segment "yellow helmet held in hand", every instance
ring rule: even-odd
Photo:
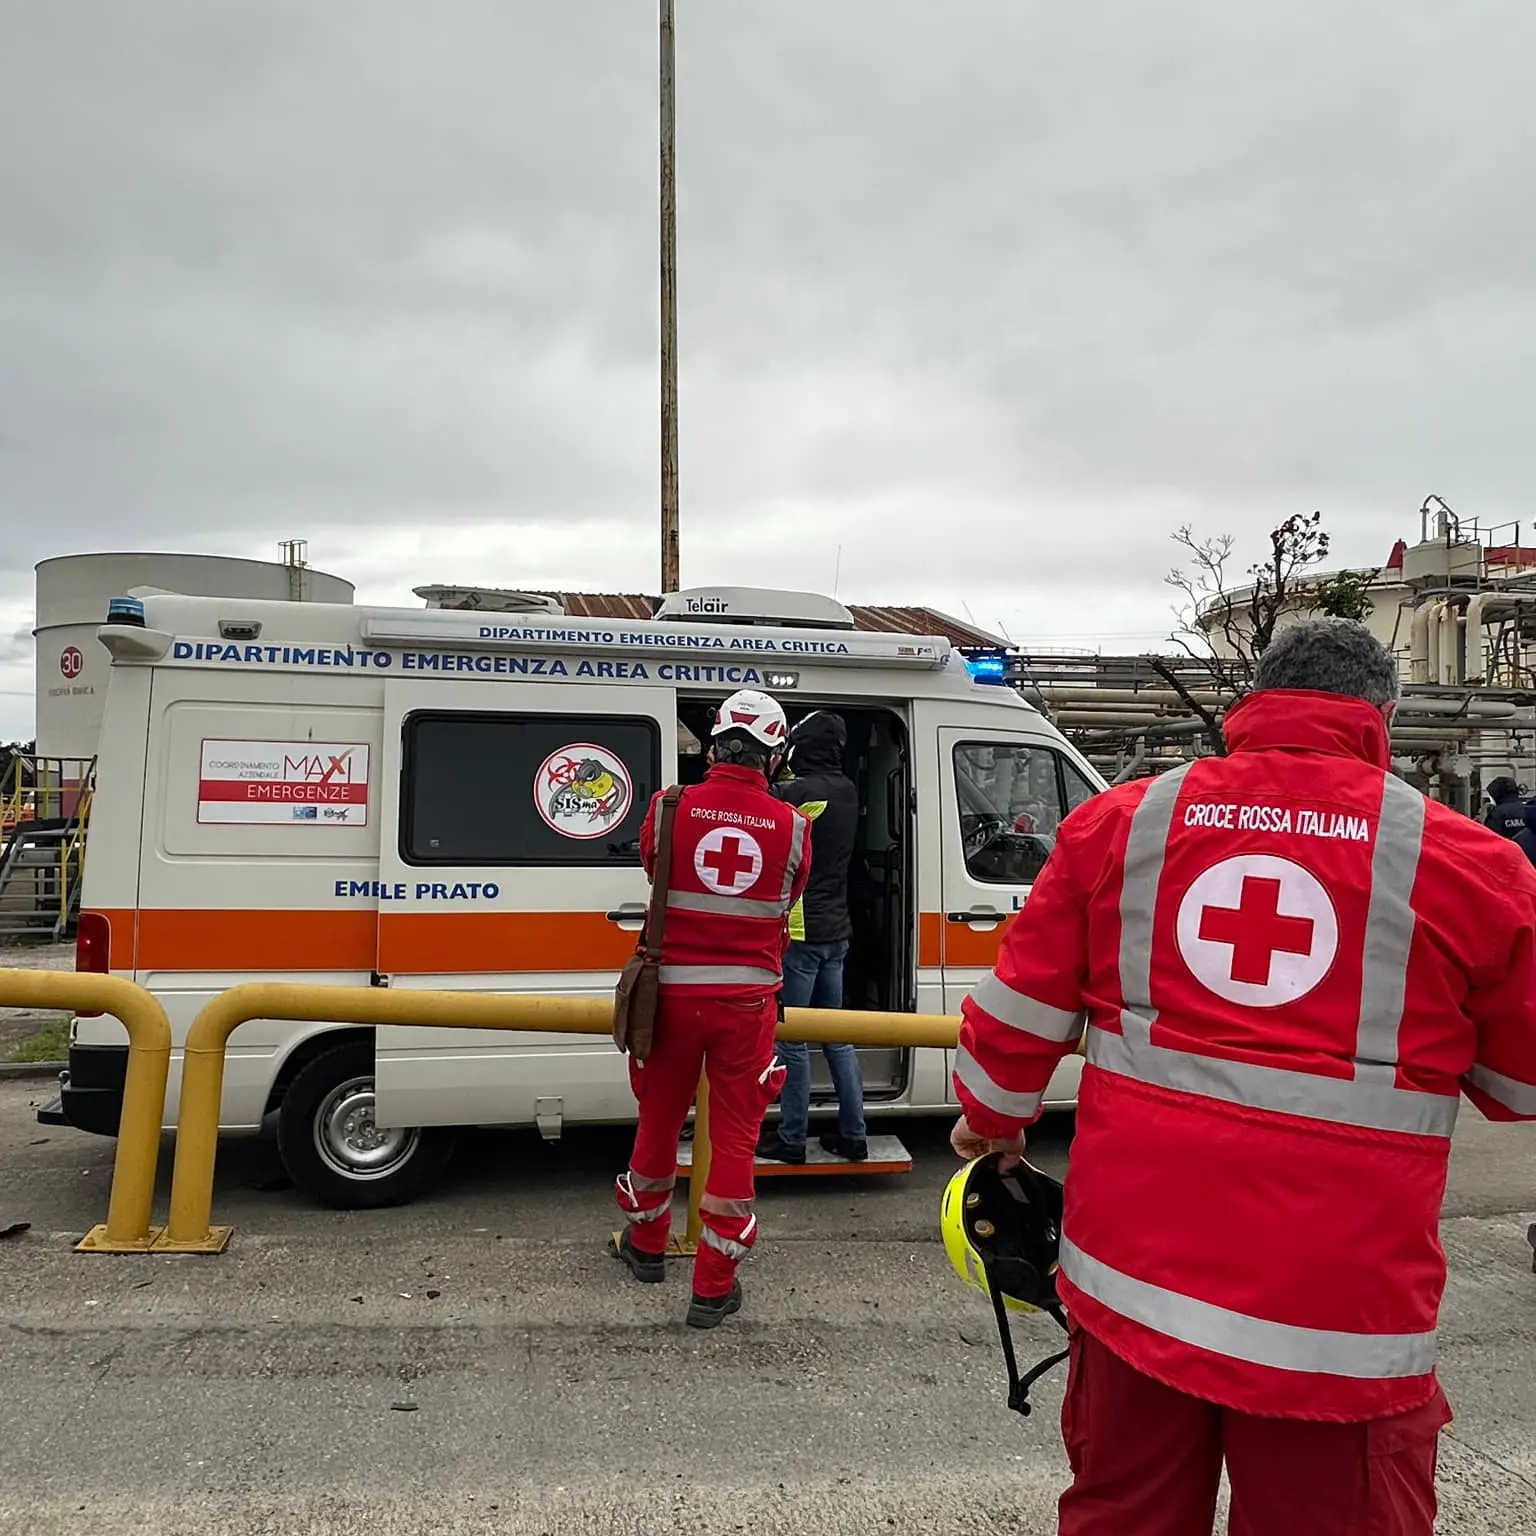
[[[1062,1185],[1022,1160],[1005,1173],[999,1169],[1003,1154],[991,1153],[971,1162],[954,1175],[942,1196],[941,1225],[946,1252],[961,1280],[992,1299],[1009,1375],[1009,1407],[1028,1415],[1028,1388],[1046,1371],[1065,1357],[1065,1351],[1044,1361],[1020,1379],[1005,1311],[1048,1313],[1065,1329],[1066,1322],[1056,1290],[1063,1203]]]
[[[999,1169],[1003,1154],[992,1153],[972,1161],[953,1176],[944,1194],[942,1209],[943,1238],[949,1259],[963,1281],[989,1296],[995,1283],[1008,1310],[1026,1312],[1042,1311],[1058,1304],[1055,1287],[1063,1203],[1062,1185],[1024,1161],[1004,1174]]]

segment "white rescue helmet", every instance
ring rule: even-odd
[[[773,751],[782,751],[786,745],[788,728],[785,712],[775,699],[760,691],[747,689],[732,694],[719,708],[711,734],[716,737],[727,731],[742,730]]]

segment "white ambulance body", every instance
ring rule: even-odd
[[[843,715],[863,813],[850,890],[856,931],[846,969],[846,1007],[952,1013],[994,960],[1000,935],[1044,861],[1059,819],[1104,782],[1002,678],[999,663],[961,655],[942,639],[859,632],[842,606],[817,596],[732,589],[670,597],[653,621],[597,621],[553,615],[383,609],[137,593],[99,633],[112,658],[90,838],[78,965],[138,980],[164,1001],[175,1032],[166,1124],[175,1125],[182,1041],[197,1010],[223,989],[253,980],[606,996],[634,945],[648,891],[635,839],[654,790],[701,777],[713,709],[736,687],[760,687],[781,699],[792,721],[817,706]],[[442,1170],[458,1126],[527,1123],[553,1138],[565,1122],[624,1122],[635,1115],[623,1059],[604,1038],[253,1021],[240,1027],[229,1046],[221,1120],[228,1130],[253,1130],[275,1112],[283,1160],[298,1185],[339,1206],[381,1205],[414,1196]],[[124,1032],[113,1019],[77,1018],[68,1077],[48,1119],[115,1133],[126,1057]],[[952,1109],[948,1052],[861,1051],[870,1114]],[[1070,1056],[1053,1083],[1051,1104],[1074,1103],[1080,1061]],[[828,1088],[822,1055],[813,1051],[818,1096]]]

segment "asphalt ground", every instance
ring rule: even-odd
[[[228,1141],[222,1150],[214,1217],[237,1228],[222,1258],[76,1256],[69,1243],[105,1215],[113,1144],[32,1120],[47,1083],[0,1082],[0,1227],[30,1221],[30,1230],[1,1241],[0,1536],[93,1532],[218,1536],[437,1533],[922,1533],[957,1536],[1050,1532],[1066,1468],[1057,1425],[1063,1372],[1042,1381],[1030,1420],[1008,1414],[990,1308],[955,1281],[936,1238],[937,1197],[954,1164],[937,1121],[901,1126],[916,1163],[910,1176],[761,1183],[762,1244],[748,1267],[746,1310],[712,1335],[685,1331],[686,1271],[641,1289],[602,1250],[615,1219],[609,1188],[628,1151],[623,1131],[578,1131],[551,1147],[530,1133],[476,1133],[448,1185],[407,1210],[340,1214],[316,1208],[284,1185],[269,1141]],[[1458,1414],[1441,1450],[1443,1532],[1536,1533],[1536,1280],[1524,1234],[1536,1201],[1536,1127],[1491,1127],[1466,1110],[1442,1229],[1452,1274],[1443,1320],[1442,1374]],[[1065,1166],[1069,1122],[1038,1131],[1032,1155],[1052,1170]],[[1018,1324],[1022,1352],[1055,1348],[1054,1328]]]

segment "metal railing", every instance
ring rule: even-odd
[[[89,816],[94,796],[96,758],[53,757],[24,754],[13,757],[0,790],[0,896],[14,887],[30,904],[18,913],[25,928],[49,919],[55,939],[64,937],[74,922],[82,887]],[[41,859],[25,860],[29,848],[41,854]]]
[[[94,765],[91,777],[81,788],[74,818],[68,827],[60,855],[59,911],[55,932],[60,937],[67,932],[74,918],[83,884],[87,828],[94,795]]]
[[[0,790],[0,827],[7,831],[27,821],[77,820],[80,799],[94,783],[96,759],[42,756],[29,753],[13,755]]]

